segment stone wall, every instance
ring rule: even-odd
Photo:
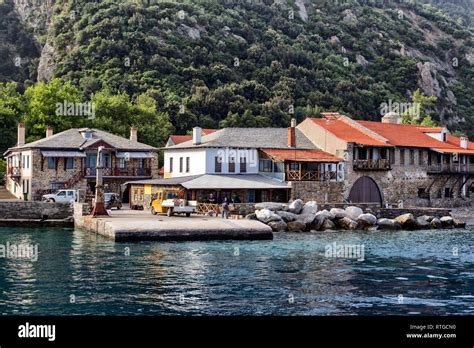
[[[343,203],[344,201],[343,191],[344,187],[344,183],[335,181],[295,181],[291,182],[291,200],[300,199],[304,201],[315,201],[319,203]]]
[[[9,201],[7,202],[0,202],[0,219],[66,219],[73,216],[73,209],[70,203],[57,203],[35,202],[28,201],[28,202],[21,201],[15,202]]]

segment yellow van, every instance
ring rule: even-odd
[[[171,189],[161,189],[156,193],[154,198],[151,203],[151,212],[154,216],[159,213],[166,213],[169,217],[176,213],[177,214],[184,214],[188,217],[196,211],[197,201],[187,201],[184,199],[180,198],[180,191]]]

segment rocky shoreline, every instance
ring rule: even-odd
[[[319,210],[317,202],[311,201],[305,203],[299,198],[288,204],[268,202],[255,204],[255,212],[247,215],[245,219],[253,219],[261,221],[271,227],[274,232],[306,232],[325,231],[348,230],[366,230],[370,231],[383,230],[409,230],[424,229],[457,228],[465,228],[466,223],[450,216],[444,216],[440,217],[424,215],[420,216],[415,216],[411,213],[405,213],[393,219],[381,217],[377,218],[374,214],[367,212],[356,206],[349,206],[344,209],[340,208],[335,208]]]

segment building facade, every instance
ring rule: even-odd
[[[43,194],[55,191],[59,189],[81,189],[92,193],[95,189],[97,151],[99,147],[103,147],[103,162],[106,166],[103,170],[104,184],[106,192],[115,192],[121,194],[124,200],[128,202],[128,192],[124,192],[122,184],[131,179],[146,179],[158,177],[158,149],[138,142],[136,128],[131,129],[130,139],[123,138],[97,129],[72,129],[56,134],[49,127],[46,133],[46,137],[37,141],[25,144],[25,128],[23,124],[19,124],[17,145],[7,150],[4,155],[7,163],[6,188],[19,199],[39,200]]]
[[[344,168],[344,180],[341,189],[341,194],[345,202],[386,204],[393,205],[433,206],[456,205],[469,200],[473,192],[474,154],[474,144],[464,137],[460,138],[454,137],[444,128],[427,127],[401,124],[400,118],[393,114],[387,115],[379,122],[353,120],[340,114],[326,113],[322,119],[308,118],[297,127],[315,144],[327,152],[344,158],[346,164]]]

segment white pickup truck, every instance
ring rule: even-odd
[[[42,201],[47,202],[56,202],[67,203],[74,202],[77,200],[78,194],[76,190],[59,190],[59,191],[53,194],[47,194],[42,196]]]

